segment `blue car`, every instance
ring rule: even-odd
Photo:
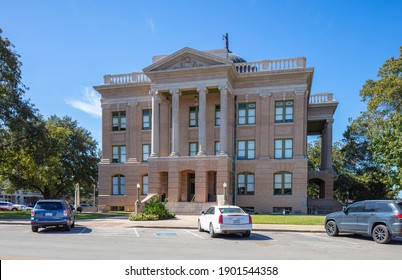
[[[38,228],[57,227],[63,227],[66,231],[70,231],[75,225],[74,208],[68,203],[64,200],[55,200],[39,200],[36,204],[33,210],[31,210],[31,227],[33,232],[38,232]]]
[[[326,216],[325,223],[325,227],[326,231],[329,236],[335,236],[343,232],[347,233],[364,234],[370,235],[377,243],[384,244],[389,242],[392,237],[402,237],[402,200],[367,200],[354,203],[343,211],[331,213]]]

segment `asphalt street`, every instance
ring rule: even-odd
[[[243,238],[239,235],[224,236],[217,238],[210,238],[207,232],[199,232],[194,229],[178,228],[174,229],[162,228],[139,228],[135,227],[125,228],[77,226],[69,232],[56,228],[42,229],[37,233],[33,233],[28,225],[4,225],[0,226],[0,259],[30,259],[103,260],[131,260],[135,259],[168,260],[182,259],[193,260],[237,259],[284,260],[402,260],[402,239],[393,239],[390,244],[382,245],[377,244],[369,237],[353,235],[342,235],[335,238],[319,232],[286,232],[254,231],[249,238]]]

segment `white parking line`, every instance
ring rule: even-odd
[[[188,230],[183,230],[201,239],[205,239],[205,238]]]
[[[325,240],[338,241],[351,244],[358,245],[359,243],[348,241],[344,240],[340,238],[338,238],[324,237],[316,235],[314,235],[314,238],[320,238]],[[296,234],[312,237],[311,233],[310,235],[305,233],[304,233],[298,233]]]
[[[134,228],[134,232],[137,237],[140,237],[138,232],[136,228]]]
[[[88,230],[85,226],[78,234],[82,234]]]

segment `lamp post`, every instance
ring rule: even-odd
[[[225,182],[223,183],[224,195],[224,205],[228,204],[227,203],[227,183]]]
[[[349,199],[349,191],[346,191],[346,207],[348,207]]]
[[[139,204],[141,203],[140,198],[140,189],[141,187],[139,183],[138,182],[136,188],[137,186],[137,199],[136,203]]]

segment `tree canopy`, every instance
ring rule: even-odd
[[[378,72],[378,80],[367,80],[363,86],[360,94],[362,98],[367,104],[367,111],[361,117],[367,125],[367,136],[369,139],[369,144],[368,149],[373,153],[373,161],[381,166],[386,175],[387,183],[394,185],[397,188],[401,189],[402,185],[402,47],[401,45],[399,57],[397,58],[392,57],[385,62]]]
[[[21,67],[20,56],[14,51],[14,47],[7,38],[1,36],[2,32],[0,28],[0,182],[8,191],[25,190],[40,192],[45,198],[68,197],[73,196],[75,185],[79,184],[83,192],[91,192],[97,181],[97,164],[100,158],[96,142],[87,130],[78,126],[77,122],[68,117],[60,118],[54,115],[45,121],[29,101],[24,99],[24,95],[27,88],[21,81]]]

